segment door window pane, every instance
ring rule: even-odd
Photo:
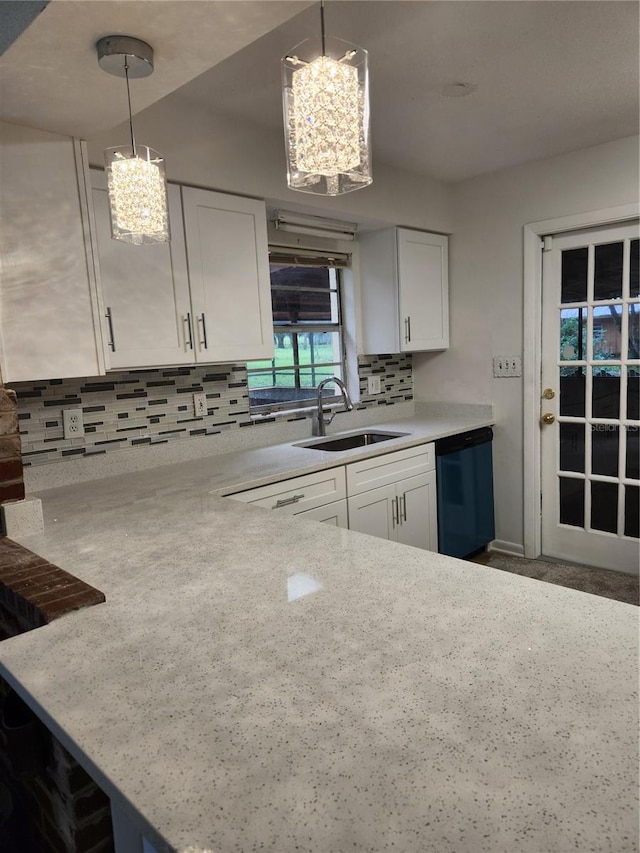
[[[587,314],[587,307],[583,308],[573,308],[561,309],[560,326],[560,361],[584,360],[586,356]]]
[[[627,370],[627,418],[634,420],[640,420],[640,368],[636,367],[629,367]]]
[[[618,242],[595,246],[594,300],[604,300],[622,298],[623,246],[623,242]]]
[[[561,291],[561,303],[586,302],[587,294],[588,249],[585,247],[562,252]]]
[[[619,429],[617,425],[599,424],[593,424],[591,433],[592,445],[592,473],[618,477],[618,463]]]
[[[628,359],[640,359],[640,303],[633,303],[628,306],[629,311],[628,334]]]
[[[618,360],[621,356],[622,305],[611,305],[606,307],[594,307],[593,312],[593,360]]]
[[[560,415],[572,417],[585,417],[585,385],[586,379],[585,372],[585,368],[560,368]]]
[[[560,436],[559,466],[562,471],[584,472],[585,446],[585,424],[563,423],[559,424]]]
[[[628,426],[626,431],[627,437],[625,474],[627,478],[634,479],[640,479],[640,428],[635,426]]]
[[[640,533],[639,529],[640,525],[640,487],[628,485],[625,488],[625,524],[624,531],[625,535],[640,539]]]
[[[592,416],[596,418],[618,419],[620,404],[620,367],[593,367],[592,401]]]
[[[560,523],[578,527],[584,527],[584,480],[564,478],[559,478],[560,500]]]
[[[618,488],[617,484],[597,481],[591,481],[591,528],[612,533],[617,533],[617,520]]]
[[[631,298],[640,296],[640,240],[636,239],[631,241],[630,252],[630,294]]]

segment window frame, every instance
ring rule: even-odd
[[[319,369],[328,367],[339,368],[333,372],[347,383],[347,359],[344,318],[344,280],[342,271],[350,266],[351,258],[349,254],[324,250],[306,250],[288,247],[269,246],[269,265],[278,264],[303,267],[322,267],[334,272],[336,279],[336,298],[338,319],[337,323],[315,323],[311,321],[294,323],[279,323],[274,320],[272,310],[272,327],[274,338],[278,334],[337,333],[339,337],[340,361],[304,363],[298,362],[290,367],[280,367],[279,370],[289,370],[299,374],[300,370]],[[274,357],[271,367],[251,368],[251,362],[246,363],[249,406],[249,416],[259,418],[275,414],[310,410],[318,407],[314,387],[309,387],[310,397],[303,399],[252,405],[251,400],[250,377],[255,375],[273,373],[277,370]],[[342,402],[341,394],[323,394],[323,404],[329,408]],[[304,288],[290,287],[291,290],[315,290],[312,288]],[[287,285],[280,285],[279,289],[286,290]]]

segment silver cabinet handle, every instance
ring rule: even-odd
[[[402,493],[404,494],[400,498],[400,510],[402,514],[402,521],[407,522],[406,503],[406,493]]]
[[[409,337],[409,319],[408,317],[404,319],[405,333],[405,343],[408,343],[410,338]]]
[[[191,320],[191,315],[189,311],[186,316],[187,317],[183,317],[183,323],[186,324],[185,340],[185,344],[189,347],[190,350],[193,350],[193,338]],[[187,337],[187,332],[188,334],[188,340]]]
[[[108,322],[108,324],[110,339],[107,344],[113,353],[116,351],[114,334],[111,308],[106,306],[106,311],[105,315],[104,315]]]
[[[392,500],[392,525],[394,529],[399,524],[398,507],[398,500],[396,496]]]
[[[201,339],[200,344],[204,349],[208,349],[206,328],[205,315],[203,312],[198,319],[198,323],[202,323],[202,341]]]
[[[408,335],[407,342],[411,342],[411,333],[410,316],[408,316],[407,319],[407,325]]]
[[[278,499],[276,503],[271,509],[275,509],[287,506],[296,503],[300,500],[305,497],[305,493],[301,494],[295,495],[285,499]]]

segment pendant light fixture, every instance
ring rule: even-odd
[[[371,167],[369,99],[368,94],[368,55],[366,50],[325,34],[324,0],[320,1],[321,39],[313,38],[303,41],[282,59],[284,125],[288,187],[294,190],[334,197],[372,184]]]
[[[153,71],[153,49],[141,40],[126,36],[106,36],[97,42],[98,61],[101,68],[106,72],[126,79],[131,145],[108,148],[104,151],[112,235],[114,239],[138,245],[168,242],[170,238],[165,170],[164,160],[155,150],[136,142],[133,127],[129,80],[149,76]]]

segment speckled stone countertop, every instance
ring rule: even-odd
[[[634,607],[314,522],[288,518],[209,493],[298,473],[297,465],[281,471],[285,450],[264,448],[262,468],[251,450],[233,482],[232,462],[219,457],[44,492],[45,530],[22,543],[107,593],[107,602],[1,644],[0,670],[103,788],[161,850],[258,851],[449,853],[625,853],[637,850],[637,612]],[[316,457],[305,466],[326,467],[327,461]],[[436,434],[423,422],[422,441]]]

